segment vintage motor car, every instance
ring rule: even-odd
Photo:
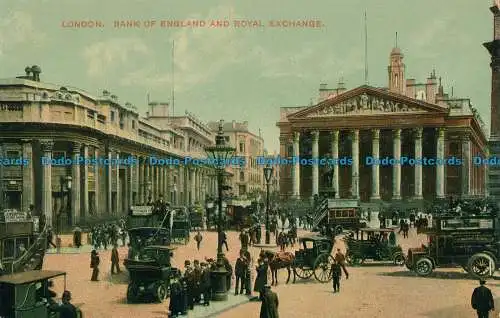
[[[6,275],[0,277],[0,317],[17,318],[58,318],[59,314],[57,311],[57,303],[51,299],[49,291],[49,281],[60,277],[64,277],[64,290],[66,290],[66,273],[61,271],[34,270],[30,271]],[[81,311],[77,306],[77,317],[84,317]]]
[[[382,261],[389,261],[394,263],[392,264],[401,266],[405,264],[405,257],[402,249],[400,245],[397,245],[389,239],[389,235],[395,231],[392,229],[382,229],[364,228],[352,233],[343,238],[347,246],[346,261],[352,265],[358,265],[363,264],[365,260]]]
[[[124,264],[129,273],[130,279],[127,290],[127,302],[132,303],[148,300],[153,300],[160,303],[169,296],[171,279],[175,279],[179,271],[171,266],[171,257],[173,257],[173,252],[174,248],[167,246],[150,245],[145,247],[135,256],[131,259],[127,258],[124,262]]]

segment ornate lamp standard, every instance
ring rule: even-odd
[[[266,225],[265,240],[265,244],[270,244],[270,233],[269,216],[270,194],[270,188],[271,180],[273,173],[274,169],[272,166],[268,165],[263,169],[265,179],[266,181]]]
[[[212,272],[214,285],[213,288],[213,301],[222,301],[228,299],[226,281],[228,273],[224,265],[224,254],[222,248],[222,226],[223,198],[222,193],[223,189],[223,180],[226,164],[233,154],[236,149],[226,145],[224,136],[223,125],[223,120],[221,120],[219,124],[219,128],[216,140],[215,146],[206,147],[205,149],[210,159],[214,161],[214,166],[216,170],[217,176],[218,210],[219,212],[217,216],[218,218],[217,226],[218,234],[217,259],[216,269]]]

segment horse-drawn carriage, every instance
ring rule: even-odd
[[[356,233],[352,232],[344,238],[347,249],[346,258],[347,262],[353,265],[359,265],[364,263],[364,261],[368,259],[376,261],[390,261],[394,263],[394,265],[404,265],[405,259],[401,246],[396,244],[395,237],[394,230],[390,229],[376,229],[366,228],[364,229],[359,229]],[[391,242],[390,236],[394,236],[394,242]]]
[[[296,251],[293,266],[294,274],[300,278],[307,279],[314,275],[317,281],[324,283],[328,282],[332,279],[331,272],[331,266],[334,261],[334,259],[331,254],[334,245],[332,239],[322,236],[311,236],[307,237],[303,237],[299,238],[299,242],[302,246],[302,249]]]

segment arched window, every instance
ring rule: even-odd
[[[245,180],[245,175],[243,171],[241,171],[239,177],[240,175],[240,182],[244,182]]]
[[[394,87],[397,88],[398,86],[398,74],[395,74],[394,77]]]

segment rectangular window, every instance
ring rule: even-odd
[[[135,120],[133,120],[132,123],[132,129],[135,129],[136,127],[135,128],[136,124]]]
[[[112,111],[110,113],[110,121],[113,122],[115,121],[115,113],[116,112]]]
[[[244,142],[240,142],[239,145],[239,150],[240,152],[244,152],[245,150],[245,146]]]

